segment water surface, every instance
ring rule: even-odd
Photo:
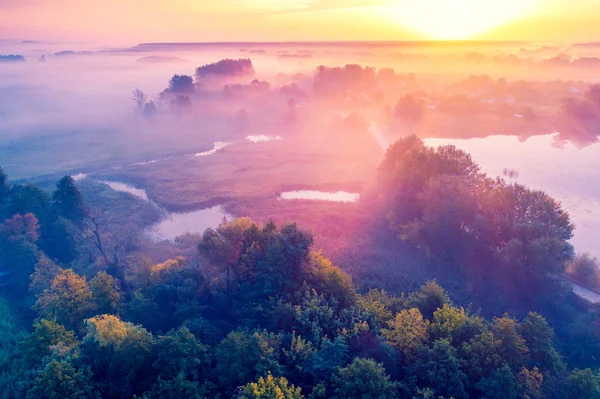
[[[146,232],[150,238],[156,241],[172,240],[186,233],[201,234],[208,228],[215,228],[219,226],[224,219],[232,220],[233,218],[224,211],[220,205],[214,207],[190,212],[182,213],[171,213],[163,220],[149,227]]]
[[[310,200],[329,201],[336,202],[353,203],[357,202],[361,195],[357,193],[351,193],[343,191],[333,192],[327,192],[308,190],[296,190],[298,191],[282,192],[279,199],[288,200]]]

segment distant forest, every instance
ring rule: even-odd
[[[194,256],[177,256],[158,264],[130,255],[136,239],[119,240],[99,227],[97,210],[85,200],[77,184],[69,175],[60,180],[51,194],[34,184],[11,183],[0,168],[0,397],[33,399],[128,398],[348,399],[481,398],[493,399],[600,398],[600,309],[574,297],[565,273],[575,263],[588,265],[593,260],[577,258],[570,242],[574,228],[560,204],[545,193],[485,176],[468,154],[449,145],[433,149],[414,136],[393,143],[381,164],[375,195],[381,218],[398,244],[398,258],[405,244],[423,253],[435,267],[465,280],[458,282],[491,296],[486,309],[457,305],[435,280],[410,293],[388,292],[381,289],[358,290],[343,265],[336,266],[314,248],[312,233],[295,224],[256,223],[246,217],[228,221],[196,238]]]

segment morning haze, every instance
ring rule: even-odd
[[[600,110],[598,6],[595,1],[531,0],[424,0],[418,3],[401,0],[137,1],[0,1],[0,333],[0,398],[214,398],[225,399],[600,398],[600,272],[598,268],[600,221]]]

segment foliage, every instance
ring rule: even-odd
[[[353,362],[346,367],[339,369],[332,379],[331,383],[334,394],[331,398],[340,399],[390,399],[395,397],[394,393],[395,385],[386,374],[382,365],[377,363],[370,359],[366,359],[356,358]]]
[[[70,329],[80,328],[84,317],[90,313],[93,308],[92,296],[92,292],[85,278],[78,275],[72,269],[61,270],[52,281],[50,289],[46,289],[38,298],[36,308],[41,316],[48,319],[54,319],[59,323]]]
[[[248,383],[245,387],[241,388],[241,392],[234,397],[237,399],[302,399],[301,389],[293,386],[295,385],[288,386],[288,381],[284,378],[274,378],[269,372],[266,378],[260,377],[256,383]]]

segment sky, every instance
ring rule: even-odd
[[[464,39],[517,40],[566,43],[600,40],[600,0],[295,0],[0,0],[0,39],[17,40],[35,40],[129,44],[142,42],[253,41],[404,40],[439,39],[445,40]]]

